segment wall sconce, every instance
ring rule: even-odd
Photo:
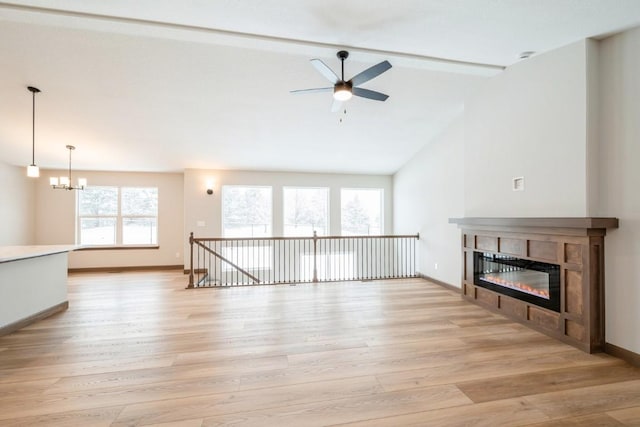
[[[214,183],[213,179],[208,179],[206,182],[206,193],[209,195],[213,195],[214,191],[213,192],[214,187]]]

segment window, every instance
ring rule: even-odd
[[[157,241],[158,189],[154,187],[129,187],[93,186],[78,192],[78,242],[83,245],[156,245]]]
[[[271,187],[245,186],[223,186],[222,191],[222,195],[223,237],[271,237],[272,233],[272,192]]]
[[[284,208],[284,236],[312,236],[314,231],[319,235],[327,235],[328,231],[329,205],[328,200],[329,192],[329,188],[302,188],[286,187],[283,190]]]
[[[382,224],[383,189],[341,189],[341,223],[342,235],[381,235],[383,230]]]
[[[157,244],[157,229],[158,193],[157,188],[121,188],[121,195],[122,244],[126,245],[147,244]]]

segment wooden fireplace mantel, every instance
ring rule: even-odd
[[[565,230],[571,234],[590,234],[589,231],[599,233],[606,234],[606,229],[611,228],[618,228],[618,218],[588,217],[541,217],[537,218],[529,217],[514,217],[510,218],[492,217],[467,217],[463,218],[450,218],[448,222],[457,224],[462,228],[472,227],[476,228],[511,229],[524,229],[535,228],[537,234],[558,234],[561,230]]]
[[[604,237],[608,228],[618,228],[618,219],[585,217],[573,218],[562,217],[554,218],[486,218],[469,217],[465,218],[450,218],[448,222],[457,224],[462,231],[462,296],[472,302],[500,313],[542,332],[589,352],[602,351],[605,343],[604,310]],[[560,266],[560,313],[475,285],[473,260],[475,251],[507,255],[534,261],[556,264]]]

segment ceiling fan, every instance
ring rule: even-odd
[[[334,100],[331,110],[333,112],[339,111],[343,102],[349,100],[353,95],[378,101],[385,101],[388,97],[388,95],[375,91],[362,88],[358,86],[376,77],[385,72],[393,66],[386,60],[361,72],[348,81],[345,81],[344,74],[344,62],[350,54],[346,51],[342,50],[336,53],[341,62],[341,76],[340,78],[323,62],[319,59],[311,59],[311,63],[316,69],[319,72],[335,86],[327,87],[297,90],[289,91],[293,94],[333,91]]]

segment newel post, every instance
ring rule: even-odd
[[[189,281],[187,289],[188,288],[194,288],[194,279],[193,258],[193,245],[194,241],[193,232],[190,232],[189,240],[190,248],[190,260],[189,277]]]

